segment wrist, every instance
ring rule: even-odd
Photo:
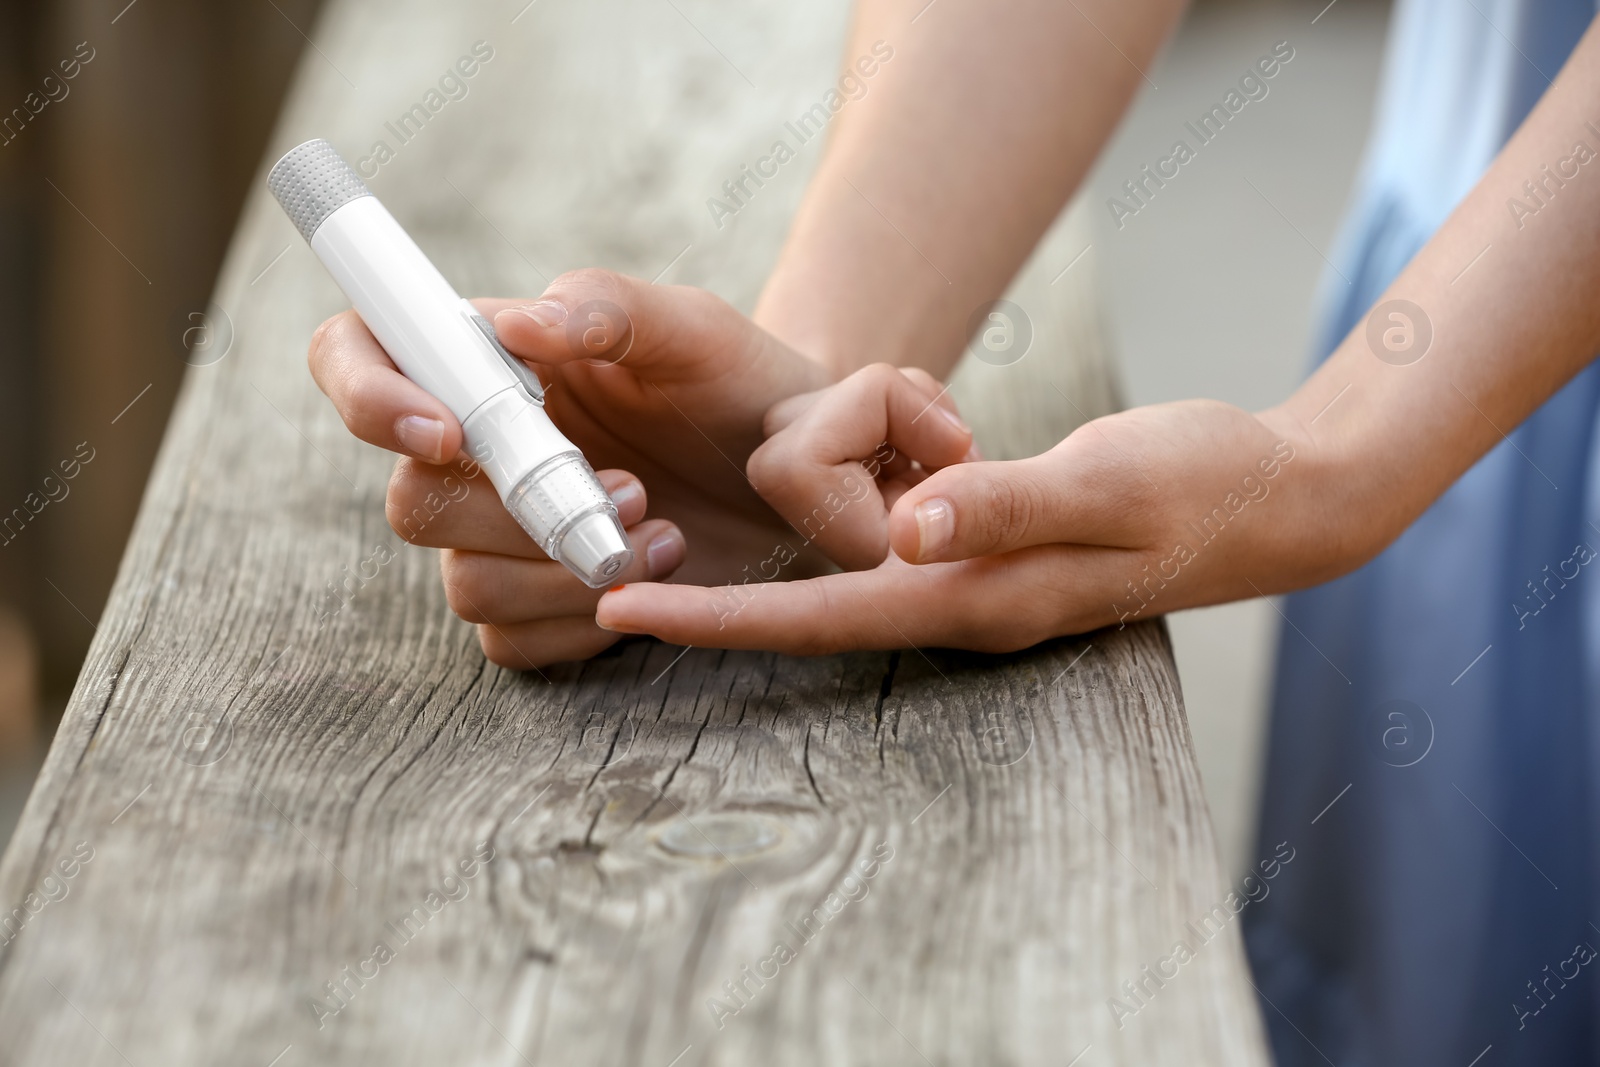
[[[830,330],[821,315],[809,314],[795,301],[788,300],[776,290],[775,284],[769,280],[751,317],[757,326],[819,371],[825,385],[837,382],[850,373],[837,330]]]
[[[871,312],[828,305],[836,296],[812,294],[808,300],[790,300],[769,286],[751,317],[760,327],[822,370],[831,385],[873,363],[886,363],[902,367],[920,367],[941,378],[946,377],[959,359],[959,340],[954,356],[929,359],[925,354],[950,347],[941,339],[918,335],[914,328],[914,309],[883,307]]]
[[[1285,402],[1257,413],[1255,417],[1279,439],[1295,449],[1293,497],[1299,502],[1291,525],[1300,532],[1302,557],[1297,587],[1332,580],[1366,563],[1403,530],[1409,518],[1400,517],[1391,464],[1373,465],[1359,433],[1352,433],[1347,422],[1328,426],[1328,419],[1307,418],[1306,398],[1298,393]],[[1390,467],[1389,476],[1375,473]]]
[[[835,382],[874,362],[921,367],[942,378],[952,369],[965,342],[965,323],[951,320],[964,300],[952,296],[948,281],[919,259],[906,263],[902,257],[918,255],[897,236],[881,243],[864,241],[858,226],[844,224],[860,206],[853,200],[828,212],[805,204],[751,316],[762,327],[825,369]]]

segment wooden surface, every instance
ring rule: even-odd
[[[644,1064],[1251,1064],[1267,1062],[1235,922],[1229,922],[1131,1015],[1110,1006],[1204,916],[1225,896],[1165,631],[1150,623],[1001,658],[916,650],[803,660],[632,643],[587,664],[522,675],[490,667],[443,601],[433,554],[400,545],[381,517],[389,459],[348,437],[303,370],[306,337],[343,299],[259,187],[245,213],[216,296],[236,335],[226,358],[191,370],[94,646],[36,789],[3,861],[0,931],[0,1064]],[[817,149],[719,232],[702,201],[831,81],[842,37],[844,6],[669,4],[440,5],[333,3],[304,62],[274,150],[320,133],[354,156],[476,40],[491,41],[496,57],[371,184],[464,292],[536,292],[558,270],[591,263],[706,285],[749,307]],[[1094,319],[1091,262],[1050,283],[1083,244],[1069,213],[1014,291],[1036,323],[1038,351],[1011,367],[963,366],[960,389],[990,454],[1011,454],[1061,434],[1082,416],[1040,396],[1052,382],[1089,416],[1113,403]],[[329,584],[366,574],[330,619]]]

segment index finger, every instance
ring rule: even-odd
[[[605,629],[632,634],[649,634],[669,643],[714,648],[771,650],[794,655],[822,655],[849,649],[894,649],[914,644],[923,633],[908,634],[869,606],[875,595],[882,600],[887,591],[871,571],[787,582],[718,587],[637,583],[607,592],[596,607],[596,622]]]
[[[605,593],[595,610],[598,625],[617,632],[652,635],[666,642],[712,648],[772,650],[794,655],[823,655],[849,650],[883,650],[922,646],[986,647],[1003,633],[994,615],[996,602],[996,580],[1009,568],[990,559],[913,567],[895,559],[871,571],[833,574],[811,579],[712,587],[637,582]],[[1008,620],[1017,618],[1015,610],[1004,608]]]
[[[873,364],[832,387],[749,457],[746,475],[762,497],[792,525],[841,566],[857,571],[884,562],[889,545],[886,504],[876,480],[898,452],[930,469],[958,462],[970,450],[971,433],[953,414],[929,415],[937,402],[925,385],[887,364]]]
[[[315,383],[329,397],[347,428],[358,438],[382,448],[433,464],[442,464],[459,452],[462,446],[462,427],[448,407],[401,374],[356,312],[351,309],[325,321],[313,335],[308,352],[308,363]]]
[[[991,653],[1013,652],[1059,634],[1087,631],[1130,618],[1114,602],[1130,568],[1132,553],[1078,545],[1051,545],[953,563],[912,565],[893,559],[873,571],[835,574],[801,581],[774,581],[713,588],[640,582],[607,592],[598,602],[596,622],[615,632],[652,635],[666,642],[712,648],[769,650],[796,655],[820,655],[852,650],[951,647]],[[1174,599],[1162,612],[1198,602]]]
[[[308,349],[308,363],[313,379],[333,403],[345,425],[357,438],[382,448],[436,465],[446,463],[463,448],[461,426],[449,408],[403,375],[354,310],[348,310],[323,322],[314,333]],[[486,316],[517,302],[502,299],[473,301]]]

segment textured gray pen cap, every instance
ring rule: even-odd
[[[326,140],[313,138],[288,151],[272,168],[268,177],[269,188],[308,243],[321,224],[337,209],[358,198],[372,195],[358,175]]]

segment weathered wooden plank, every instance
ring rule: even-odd
[[[348,437],[303,371],[304,339],[343,300],[263,194],[251,201],[216,294],[237,335],[228,358],[190,373],[96,642],[23,820],[0,867],[0,899],[23,906],[0,948],[0,1063],[632,1063],[1068,1063],[1265,1063],[1235,924],[1223,927],[1121,1026],[1107,1006],[1224,894],[1164,630],[1152,623],[1000,658],[921,650],[803,660],[630,643],[589,663],[522,675],[489,667],[442,599],[432,554],[400,545],[381,518],[388,459]],[[703,215],[706,191],[832,79],[844,9],[708,3],[454,6],[353,1],[333,5],[303,68],[278,144],[324,133],[354,156],[476,40],[492,41],[496,55],[372,183],[465,292],[535,291],[542,273],[595,262],[651,277],[688,245],[672,271],[749,307],[805,174],[785,175],[720,232]],[[1073,270],[1063,299],[1043,286],[1033,319],[1072,358],[963,369],[964,389],[1005,393],[1000,381],[1058,381],[1091,414],[1111,403],[1091,318],[1049,301],[1092,301]],[[1061,431],[1032,401],[1010,399],[972,413],[994,455]],[[1016,428],[1009,439],[983,428],[996,409]]]

